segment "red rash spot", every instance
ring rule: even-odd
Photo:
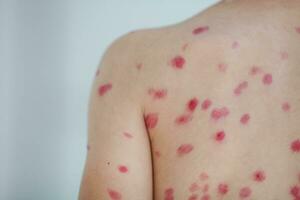
[[[210,200],[210,195],[206,194],[207,195],[202,196],[201,200]]]
[[[250,196],[252,192],[252,190],[248,187],[244,187],[240,189],[239,196],[242,198],[246,198]]]
[[[232,49],[235,49],[239,47],[240,46],[238,42],[236,41],[235,40],[232,44]]]
[[[107,84],[100,85],[98,91],[99,95],[102,96],[110,90],[112,89],[112,84],[111,83],[107,83]]]
[[[128,168],[125,166],[124,165],[120,165],[118,168],[118,170],[122,173],[127,173],[128,172]]]
[[[218,193],[222,195],[228,194],[227,193],[229,189],[228,185],[224,183],[220,183],[218,186]]]
[[[253,175],[253,179],[258,182],[263,182],[266,178],[265,172],[260,170],[258,170],[254,172]]]
[[[234,90],[234,94],[237,96],[241,95],[242,91],[248,87],[248,82],[246,81],[244,81],[240,83]]]
[[[249,114],[245,114],[240,118],[240,122],[245,125],[246,124],[248,123],[250,119],[250,115]]]
[[[200,186],[195,182],[196,183],[192,183],[189,188],[190,193],[191,192],[195,192],[199,190],[200,190]]]
[[[189,200],[198,200],[198,195],[196,194],[191,195],[188,199]]]
[[[182,69],[185,63],[185,59],[181,56],[177,56],[175,57],[171,60],[171,64],[174,68],[178,69]]]
[[[148,93],[150,96],[151,94],[154,99],[161,99],[165,97],[166,97],[167,93],[167,90],[165,89],[160,89],[156,90],[152,88],[148,90]]]
[[[300,27],[296,27],[296,32],[300,34]]]
[[[272,84],[273,80],[272,75],[270,74],[265,74],[262,80],[265,85],[269,85]]]
[[[249,74],[254,76],[260,73],[262,73],[262,69],[256,66],[252,66],[249,72]]]
[[[204,172],[199,175],[200,180],[204,181],[208,179],[209,177],[207,173]]]
[[[126,132],[123,132],[123,135],[127,138],[132,138],[133,137],[130,133]]]
[[[228,108],[224,107],[220,108],[217,108],[212,110],[211,115],[212,119],[217,120],[222,119],[220,118],[224,118],[229,115],[229,111]]]
[[[218,131],[215,135],[215,140],[219,142],[223,141],[225,137],[225,132],[223,131]]]
[[[300,199],[300,187],[296,185],[292,187],[291,186],[290,193],[295,199],[296,200]]]
[[[197,98],[194,98],[190,100],[187,105],[188,110],[192,112],[195,110],[198,105],[199,102]]]
[[[155,128],[158,122],[158,114],[156,113],[151,113],[147,114],[145,118],[146,126],[149,130],[150,129]]]
[[[187,154],[191,152],[194,148],[193,145],[189,144],[184,144],[180,145],[177,149],[177,154],[178,156],[182,156]]]
[[[226,71],[228,67],[226,64],[222,63],[221,62],[218,66],[219,71],[222,72],[226,72]]]
[[[174,198],[173,194],[174,196],[174,189],[172,188],[167,188],[165,191],[165,195],[164,200],[173,200]]]
[[[122,195],[118,192],[114,190],[108,189],[107,191],[109,195],[112,200],[121,200],[122,199]]]
[[[211,100],[208,99],[204,100],[204,101],[201,106],[202,110],[206,110],[210,108],[208,107],[210,107],[212,103]]]
[[[182,115],[181,115],[175,119],[175,123],[179,125],[181,125],[185,124],[190,121],[192,120],[192,116],[189,114],[184,114]]]
[[[298,140],[293,141],[290,146],[291,150],[296,153],[300,153],[300,139],[296,139]]]
[[[207,193],[209,189],[209,185],[207,184],[205,184],[202,190],[202,192],[206,193],[206,191]]]
[[[195,35],[203,33],[208,31],[209,30],[209,26],[203,26],[201,27],[196,28],[193,30],[193,34]]]
[[[282,105],[282,110],[286,112],[290,111],[291,106],[290,105],[288,102],[284,102]]]

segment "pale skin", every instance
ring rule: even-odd
[[[87,158],[79,196],[80,200],[201,200],[300,200],[300,22],[300,2],[296,0],[285,1],[281,0],[233,0],[221,2],[203,12],[180,23],[161,28],[134,31],[116,40],[108,49],[102,59],[95,77],[90,97],[88,125],[88,145]]]

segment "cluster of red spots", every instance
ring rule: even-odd
[[[109,195],[112,200],[121,200],[122,199],[122,195],[118,192],[114,190],[110,189],[107,189],[107,191]]]
[[[283,111],[287,112],[290,111],[291,107],[289,103],[287,102],[282,103],[282,107],[281,105]]]
[[[198,27],[193,30],[193,34],[195,35],[203,33],[208,31],[209,30],[209,26],[201,26],[199,27]]]
[[[209,177],[209,175],[207,173],[203,172],[199,175],[199,179],[202,181],[204,181],[208,179]]]
[[[289,54],[287,52],[283,51],[281,53],[280,51],[280,56],[282,60],[287,60],[289,56]]]
[[[224,195],[227,194],[229,190],[229,186],[225,183],[220,183],[218,186],[218,192],[220,195]]]
[[[167,93],[167,90],[165,89],[155,89],[151,88],[148,90],[148,94],[152,96],[154,100],[155,99],[161,99],[165,97],[166,97]]]
[[[198,200],[198,195],[197,194],[193,194],[187,199],[190,200]]]
[[[142,63],[138,63],[137,65],[136,63],[136,67],[139,71],[143,66],[143,64]]]
[[[178,125],[182,125],[185,124],[190,121],[191,121],[193,117],[192,116],[191,114],[183,114],[179,116],[175,119],[175,123]]]
[[[250,196],[251,196],[252,190],[248,187],[242,187],[239,192],[240,199],[241,198],[246,198]]]
[[[268,73],[264,75],[262,80],[263,84],[267,85],[271,85],[273,81],[273,78],[271,74]]]
[[[98,90],[98,94],[101,96],[102,96],[108,92],[108,91],[112,89],[112,84],[110,83],[105,83],[107,84],[103,84],[99,86]]]
[[[191,192],[195,192],[201,189],[200,185],[196,182],[195,182],[191,184],[189,188],[190,193]]]
[[[186,61],[185,62],[185,58],[179,55],[175,56],[171,61],[171,65],[176,69],[182,69]]]
[[[215,133],[214,139],[219,142],[223,141],[225,137],[225,135],[226,135],[224,131],[222,130],[223,131],[219,131]]]
[[[239,47],[240,46],[239,42],[235,41],[232,43],[232,49],[235,49]]]
[[[131,134],[128,132],[123,132],[123,135],[127,138],[132,138],[133,137],[132,134]]]
[[[221,72],[226,72],[226,71],[228,67],[228,65],[224,63],[220,63],[219,65],[218,63],[218,70]]]
[[[174,189],[172,188],[167,188],[164,193],[165,194],[164,199],[165,200],[174,200]]]
[[[291,194],[294,198],[294,200],[300,200],[300,187],[296,185],[295,185],[291,187],[290,192],[290,196]]]
[[[261,68],[257,66],[252,66],[249,72],[250,75],[254,76],[263,72]]]
[[[245,125],[249,122],[250,118],[250,116],[247,112],[246,114],[243,114],[240,119],[240,123],[244,125]]]
[[[147,129],[151,129],[155,128],[158,122],[158,113],[148,113],[145,117],[145,121]]]
[[[234,94],[237,96],[241,95],[242,91],[246,89],[248,86],[248,82],[246,81],[244,81],[238,84],[238,85],[234,90]]]
[[[300,34],[300,27],[297,27],[295,28],[296,32]]]
[[[128,167],[124,165],[119,165],[118,168],[119,172],[123,173],[127,173],[128,171]]]
[[[300,153],[300,139],[297,139],[293,141],[290,146],[291,150],[296,153]]]
[[[211,199],[209,194],[206,194],[202,196],[201,199],[202,200],[210,200]]]
[[[202,110],[206,110],[210,108],[209,107],[212,105],[212,101],[210,99],[206,99],[202,102],[201,106]]]
[[[264,171],[260,170],[258,170],[254,172],[253,175],[253,180],[258,182],[262,182],[266,179],[266,175]]]
[[[177,149],[177,154],[178,156],[182,156],[190,153],[194,148],[192,144],[184,144],[180,145]]]
[[[199,101],[197,98],[193,98],[190,100],[189,101],[187,104],[187,107],[188,111],[192,111],[191,112],[195,111],[196,107],[197,108]]]
[[[211,114],[211,118],[215,120],[219,120],[219,119],[227,117],[229,114],[230,113],[228,108],[226,107],[222,107],[220,108],[216,108],[212,110]]]

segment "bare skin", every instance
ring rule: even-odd
[[[88,154],[80,192],[80,200],[110,199],[115,200],[173,200],[300,200],[300,81],[300,2],[295,0],[286,1],[280,0],[237,0],[235,1],[224,1],[189,19],[174,25],[156,29],[142,30],[130,33],[114,42],[106,52],[99,66],[91,92],[89,116]]]

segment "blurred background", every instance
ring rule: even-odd
[[[219,0],[88,0],[84,1],[74,0],[0,0],[0,200],[72,200],[77,199],[86,155],[87,129],[87,111],[90,91],[96,70],[102,55],[111,42],[122,35],[133,30],[163,26],[172,24],[188,19]]]

